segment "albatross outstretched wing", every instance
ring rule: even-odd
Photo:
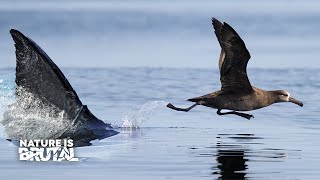
[[[65,111],[67,118],[72,120],[76,118],[77,113],[81,110],[82,104],[77,94],[72,87],[66,78],[60,70],[42,49],[32,40],[13,28],[10,32],[12,36],[15,43],[16,51],[16,80],[17,87],[22,88],[26,91],[36,96],[40,99],[42,103],[49,105],[53,105],[61,111]]]
[[[221,86],[222,84],[221,90],[226,91],[238,91],[249,92],[253,90],[253,89],[247,76],[247,72],[246,70],[247,64],[250,58],[250,54],[245,45],[243,41],[237,33],[231,26],[224,22],[223,24],[215,18],[212,18],[212,23],[218,40],[221,47],[221,52],[219,62],[220,76]]]

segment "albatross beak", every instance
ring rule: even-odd
[[[295,103],[296,104],[302,107],[303,105],[304,104],[300,101],[292,97],[289,97],[289,102]]]

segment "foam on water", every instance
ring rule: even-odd
[[[149,119],[153,112],[161,108],[165,107],[168,103],[169,102],[161,101],[150,101],[142,105],[142,106],[138,112],[134,113],[127,113],[122,119],[123,122],[121,127],[124,128],[139,128],[143,122]]]

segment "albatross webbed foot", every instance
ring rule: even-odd
[[[254,118],[254,116],[250,114],[242,113],[238,112],[234,112],[236,116],[237,115],[243,117],[249,120],[252,118]]]
[[[235,111],[231,111],[223,113],[222,113],[220,108],[217,112],[218,116],[219,115],[234,114],[245,118],[249,120],[252,118],[254,118],[254,116],[249,114],[237,112]]]
[[[167,107],[170,108],[174,110],[187,112],[193,108],[199,104],[197,103],[196,103],[193,105],[187,108],[180,108],[176,107],[170,103],[169,104],[168,102]]]

